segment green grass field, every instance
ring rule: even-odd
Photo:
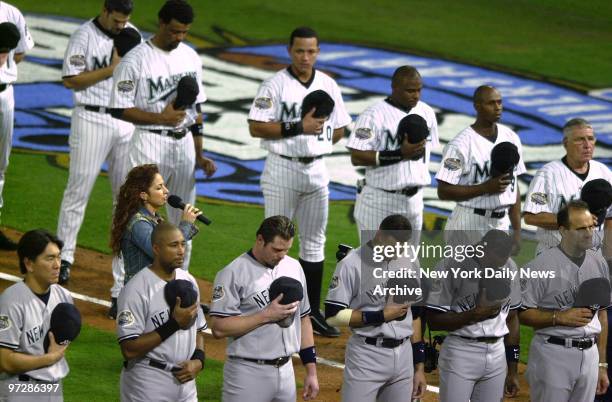
[[[376,1],[356,0],[351,2],[315,0],[305,3],[282,0],[271,2],[248,0],[221,2],[192,0],[197,16],[191,32],[196,36],[218,40],[211,27],[219,26],[247,39],[268,42],[285,42],[290,30],[298,25],[310,25],[317,29],[324,40],[366,44],[432,55],[553,80],[581,89],[612,86],[612,31],[609,24],[612,3],[599,0],[590,2],[550,0],[484,1]],[[36,227],[56,229],[58,212],[67,177],[67,170],[50,166],[46,156],[15,150],[12,155],[4,193],[5,203],[2,213],[2,224],[23,231]],[[254,232],[264,214],[260,206],[235,206],[200,201],[200,205],[215,222],[195,238],[191,269],[195,275],[212,281],[217,270],[251,246]],[[85,327],[78,341],[71,346],[69,356],[71,372],[65,384],[66,401],[118,400],[118,375],[121,364],[121,357],[113,334]],[[79,236],[79,245],[107,253],[111,205],[110,186],[106,177],[101,177],[96,183]],[[332,203],[327,236],[325,284],[333,271],[336,243],[357,244],[356,227],[347,220],[348,203]],[[91,18],[101,9],[102,0],[81,0],[76,8],[73,0],[42,2],[38,0],[13,0],[13,4],[25,12]],[[208,363],[207,375],[199,378],[200,397],[218,401],[221,387],[221,363],[212,361]],[[163,1],[137,1],[133,20],[141,29],[155,31],[157,10]],[[523,328],[522,339],[524,361],[532,331]],[[533,246],[526,246],[518,262],[524,262],[532,254]],[[295,245],[291,255],[298,254]]]

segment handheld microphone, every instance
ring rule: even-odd
[[[167,202],[171,207],[183,210],[184,209],[186,204],[183,201],[179,196],[174,195],[170,195],[168,198]],[[212,221],[203,215],[199,215],[198,217],[197,215],[197,220],[207,225],[211,225]]]

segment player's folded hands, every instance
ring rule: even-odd
[[[200,360],[189,360],[187,361],[183,361],[177,365],[182,369],[173,373],[173,374],[177,380],[181,383],[185,383],[194,379],[195,379],[198,374],[202,369],[202,366]]]
[[[264,311],[267,322],[276,322],[284,319],[296,312],[299,304],[299,302],[295,302],[287,304],[281,304],[281,302],[283,295],[281,292],[277,298],[271,301]]]

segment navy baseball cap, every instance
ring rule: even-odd
[[[280,304],[286,305],[303,299],[303,287],[300,281],[293,278],[285,276],[283,276],[274,280],[271,284],[269,290],[269,295],[270,301],[275,300],[282,292],[283,296],[280,302]]]
[[[175,307],[177,297],[181,297],[181,303],[180,307],[185,308],[194,304],[197,300],[197,292],[191,281],[182,279],[176,279],[168,282],[164,288],[164,297],[171,310]]]
[[[326,118],[330,116],[333,111],[335,105],[334,101],[328,93],[322,90],[316,90],[306,95],[302,102],[301,115],[302,119],[314,106],[315,110],[313,117],[318,118]]]
[[[513,143],[505,141],[495,145],[491,152],[491,177],[495,177],[510,173],[512,173],[520,160],[520,156],[518,152],[518,148]]]
[[[82,323],[81,320],[81,314],[74,304],[64,302],[56,305],[51,314],[50,323],[50,331],[53,332],[55,339],[55,343],[64,345],[71,342],[76,339],[80,332]],[[49,342],[48,331],[43,342],[44,350],[48,352]]]
[[[16,48],[21,38],[19,31],[16,25],[10,22],[4,22],[0,24],[0,52],[7,52]]]

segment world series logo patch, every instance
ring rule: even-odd
[[[131,311],[127,310],[123,310],[125,311],[120,312],[117,318],[117,324],[121,327],[125,327],[133,325],[135,321],[135,319]]]
[[[455,158],[448,158],[444,160],[444,167],[449,170],[451,171],[455,171],[460,169],[461,167],[461,162],[459,159]]]
[[[11,322],[9,317],[6,315],[1,315],[0,318],[0,331],[8,330],[11,326]]]
[[[221,300],[224,296],[225,295],[224,291],[224,287],[220,285],[218,285],[213,289],[212,300],[214,302]]]
[[[530,198],[533,203],[540,205],[545,205],[547,202],[547,194],[540,192],[533,192]]]
[[[260,97],[255,99],[254,103],[255,107],[259,108],[260,109],[270,109],[272,106],[272,99],[268,97]]]

